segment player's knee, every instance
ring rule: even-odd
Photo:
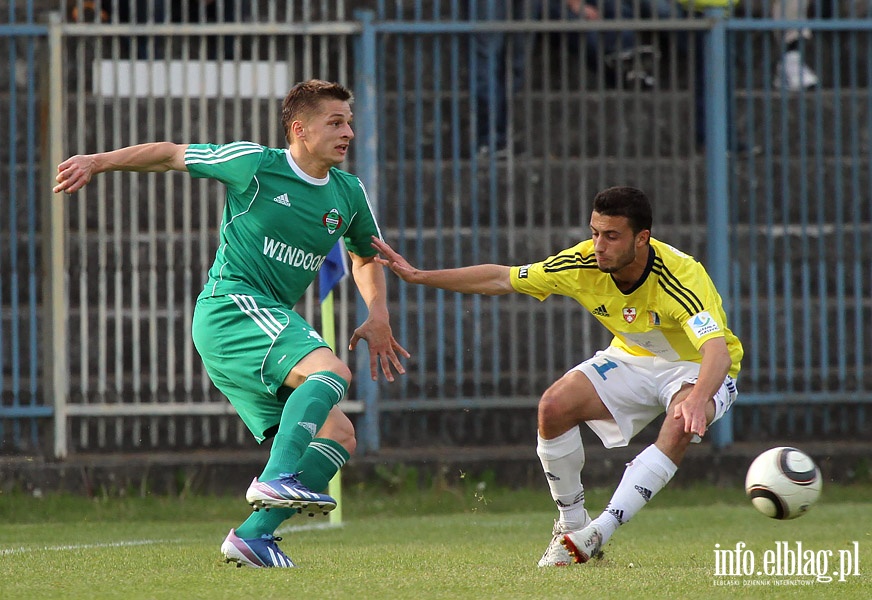
[[[693,434],[685,431],[685,420],[683,416],[677,408],[677,404],[672,404],[667,410],[660,432],[660,439],[668,442],[670,446],[674,446],[687,444],[692,439]],[[674,417],[678,414],[678,418]]]
[[[567,430],[566,424],[569,419],[566,404],[559,394],[555,393],[551,390],[547,390],[541,397],[538,404],[538,421],[539,431],[542,436],[546,438],[551,438]]]
[[[285,386],[296,389],[314,373],[325,372],[331,373],[344,381],[347,390],[351,383],[352,373],[348,366],[328,349],[324,348],[319,348],[301,360],[291,371],[283,382]]]
[[[323,369],[325,371],[329,371],[346,382],[346,389],[350,386],[352,378],[352,373],[349,367],[343,362],[337,358],[337,359],[328,366]]]
[[[683,431],[685,426],[685,419],[678,407],[678,403],[673,403],[667,408],[661,431]]]
[[[352,373],[349,367],[343,362],[339,361],[337,368],[333,371],[336,375],[340,377],[346,382],[347,386],[350,386],[352,378]]]

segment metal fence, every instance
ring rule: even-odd
[[[0,226],[0,369],[0,422],[4,452],[64,455],[71,452],[241,446],[253,443],[228,404],[210,384],[189,339],[192,304],[213,255],[223,195],[219,186],[178,175],[104,174],[73,198],[50,197],[52,167],[69,153],[98,151],[153,140],[226,142],[246,138],[271,146],[285,145],[278,121],[278,101],[292,82],[314,76],[347,82],[354,88],[357,137],[349,169],[360,174],[376,202],[385,236],[415,262],[427,268],[489,262],[516,264],[538,260],[585,237],[592,196],[601,188],[618,183],[643,186],[655,201],[655,235],[705,261],[724,296],[733,328],[745,342],[746,356],[731,430],[721,431],[721,443],[736,439],[868,436],[870,392],[870,186],[872,115],[869,7],[818,11],[801,20],[771,14],[769,3],[725,20],[713,14],[644,13],[642,2],[631,2],[632,12],[603,20],[574,20],[564,13],[535,14],[533,1],[502,3],[442,1],[348,3],[337,2],[227,3],[220,18],[189,2],[180,17],[159,1],[140,15],[88,12],[83,1],[41,25],[29,4],[0,29],[9,63],[9,145],[1,167],[10,183]],[[392,385],[375,385],[358,375],[351,394],[366,407],[357,422],[363,449],[424,444],[499,444],[529,441],[538,394],[555,378],[609,340],[570,300],[467,297],[390,282],[394,330],[413,355],[406,377]],[[802,26],[814,34],[798,44],[803,59],[822,79],[815,89],[791,92],[773,86],[773,74],[786,47],[780,32]],[[338,303],[340,354],[368,372],[341,347],[362,310],[346,282]],[[317,324],[317,305],[310,295],[297,309]]]
[[[30,5],[20,14],[12,13],[10,8],[11,23],[0,22],[1,58],[8,65],[0,70],[0,112],[2,139],[0,146],[0,168],[3,174],[0,196],[0,437],[4,449],[32,448],[49,427],[52,415],[51,397],[44,391],[49,363],[45,360],[41,336],[44,332],[40,276],[44,257],[40,236],[44,228],[43,213],[34,209],[44,187],[39,177],[45,172],[39,168],[45,149],[44,112],[41,97],[41,84],[37,75],[46,63],[46,27],[35,22],[35,13]]]

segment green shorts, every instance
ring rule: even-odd
[[[319,334],[296,312],[264,296],[248,294],[230,294],[223,296],[199,298],[196,304],[193,317],[192,334],[195,347],[201,356],[207,373],[214,384],[227,397],[258,442],[262,442],[278,425],[289,390],[282,384],[294,365],[317,348],[329,347]]]

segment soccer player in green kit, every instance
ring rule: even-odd
[[[194,343],[214,384],[229,400],[259,443],[273,437],[268,463],[247,490],[246,499],[256,509],[249,518],[228,534],[220,549],[226,560],[253,567],[294,567],[293,561],[278,547],[274,533],[279,524],[298,511],[329,511],[336,507],[335,499],[321,492],[353,452],[356,444],[352,422],[337,406],[351,382],[351,372],[319,335],[293,308],[316,277],[324,258],[341,236],[351,257],[353,279],[370,312],[367,319],[354,332],[348,346],[352,351],[362,339],[369,347],[371,377],[376,380],[379,367],[388,381],[405,372],[399,358],[410,356],[392,335],[387,307],[384,268],[375,261],[371,238],[382,238],[363,185],[357,177],[336,168],[345,158],[353,136],[350,90],[336,83],[310,79],[293,87],[282,103],[282,121],[290,148],[274,149],[243,141],[223,145],[203,144],[147,143],[98,154],[74,156],[59,164],[55,192],[75,193],[99,173],[111,171],[161,172],[186,170],[191,176],[217,179],[227,187],[217,255],[195,306],[192,331]]]

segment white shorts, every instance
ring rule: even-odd
[[[633,437],[658,416],[665,411],[674,395],[687,383],[694,384],[699,376],[699,364],[685,361],[675,362],[656,357],[644,357],[634,356],[614,347],[609,347],[570,370],[583,372],[590,380],[613,419],[587,421],[588,425],[600,438],[606,448],[626,446]],[[736,384],[732,377],[728,376],[714,396],[715,414],[712,423],[721,418],[732,405],[737,396]],[[694,436],[693,442],[700,442],[699,436]]]

